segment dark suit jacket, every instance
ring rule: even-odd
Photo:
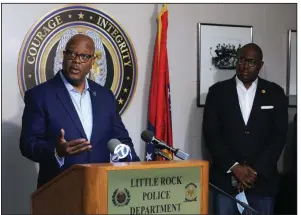
[[[80,155],[66,157],[64,164],[60,169],[54,154],[55,145],[60,134],[60,129],[64,128],[66,141],[69,141],[80,138],[87,138],[70,96],[58,72],[54,78],[31,89],[25,93],[25,107],[22,120],[22,130],[20,138],[20,148],[22,155],[35,162],[39,163],[40,167],[38,179],[38,187],[44,184],[53,178],[61,172],[74,164],[93,163],[103,163],[110,162],[110,154],[107,148],[107,144],[110,139],[115,138],[119,139],[122,143],[130,145],[134,161],[140,161],[134,150],[132,141],[118,113],[114,95],[110,90],[101,86],[90,80],[88,80],[92,105],[93,121],[93,125],[91,139],[92,151],[79,154]]]
[[[204,137],[206,145],[212,157],[212,164],[210,172],[210,180],[214,183],[232,194],[236,191],[231,187],[231,174],[226,173],[235,162],[243,163],[246,162],[257,171],[258,175],[255,188],[249,189],[249,193],[267,196],[273,196],[277,191],[277,185],[279,180],[279,176],[277,168],[277,162],[285,143],[288,124],[288,102],[286,97],[282,88],[276,84],[259,78],[253,105],[247,125],[245,125],[240,108],[236,87],[235,76],[231,79],[217,83],[210,87],[206,100],[204,111],[203,126]],[[273,109],[261,109],[261,106],[273,106]]]

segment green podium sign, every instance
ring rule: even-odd
[[[108,214],[180,214],[200,214],[201,208],[201,171],[200,167],[180,167],[175,168],[166,168],[135,170],[129,170],[109,171],[108,176]]]

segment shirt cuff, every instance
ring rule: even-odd
[[[54,149],[54,153],[57,161],[60,167],[62,167],[64,164],[64,157],[59,157],[56,151],[56,149]]]
[[[232,167],[231,165],[231,167],[227,172],[227,173],[231,173],[231,169],[236,165],[240,163],[236,162],[235,163]]]

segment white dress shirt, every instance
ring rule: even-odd
[[[88,139],[89,142],[91,138],[93,124],[93,120],[92,107],[90,94],[89,89],[89,85],[87,80],[86,78],[85,84],[85,88],[82,93],[78,92],[66,79],[62,73],[61,70],[59,73],[70,96],[73,104],[79,117],[79,118],[84,129],[84,131]],[[59,158],[55,150],[55,155],[60,166],[64,165],[64,158]]]
[[[245,124],[246,126],[250,115],[254,100],[257,87],[258,79],[258,78],[256,79],[248,89],[246,89],[244,85],[236,76],[236,86],[238,97],[240,107]]]
[[[236,86],[238,97],[240,108],[245,124],[246,125],[247,125],[252,108],[256,92],[258,80],[258,77],[247,90],[243,83],[243,82],[239,80],[237,76],[236,77]],[[239,163],[237,162],[226,172],[230,174],[232,167]]]

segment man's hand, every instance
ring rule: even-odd
[[[245,165],[238,164],[233,167],[232,168],[231,170],[233,174],[238,180],[241,184],[239,188],[239,189],[244,188],[251,188],[251,185],[255,182],[257,174],[252,168],[246,165]]]
[[[248,176],[245,180],[248,184],[253,185],[255,183],[257,176],[257,172],[249,166],[247,165],[245,165],[248,171]]]
[[[56,150],[57,154],[59,157],[63,157],[73,155],[75,155],[88,150],[91,149],[92,146],[91,146],[90,142],[85,139],[78,139],[67,142],[64,137],[65,134],[64,129],[61,129],[60,137],[59,138],[56,145]]]

